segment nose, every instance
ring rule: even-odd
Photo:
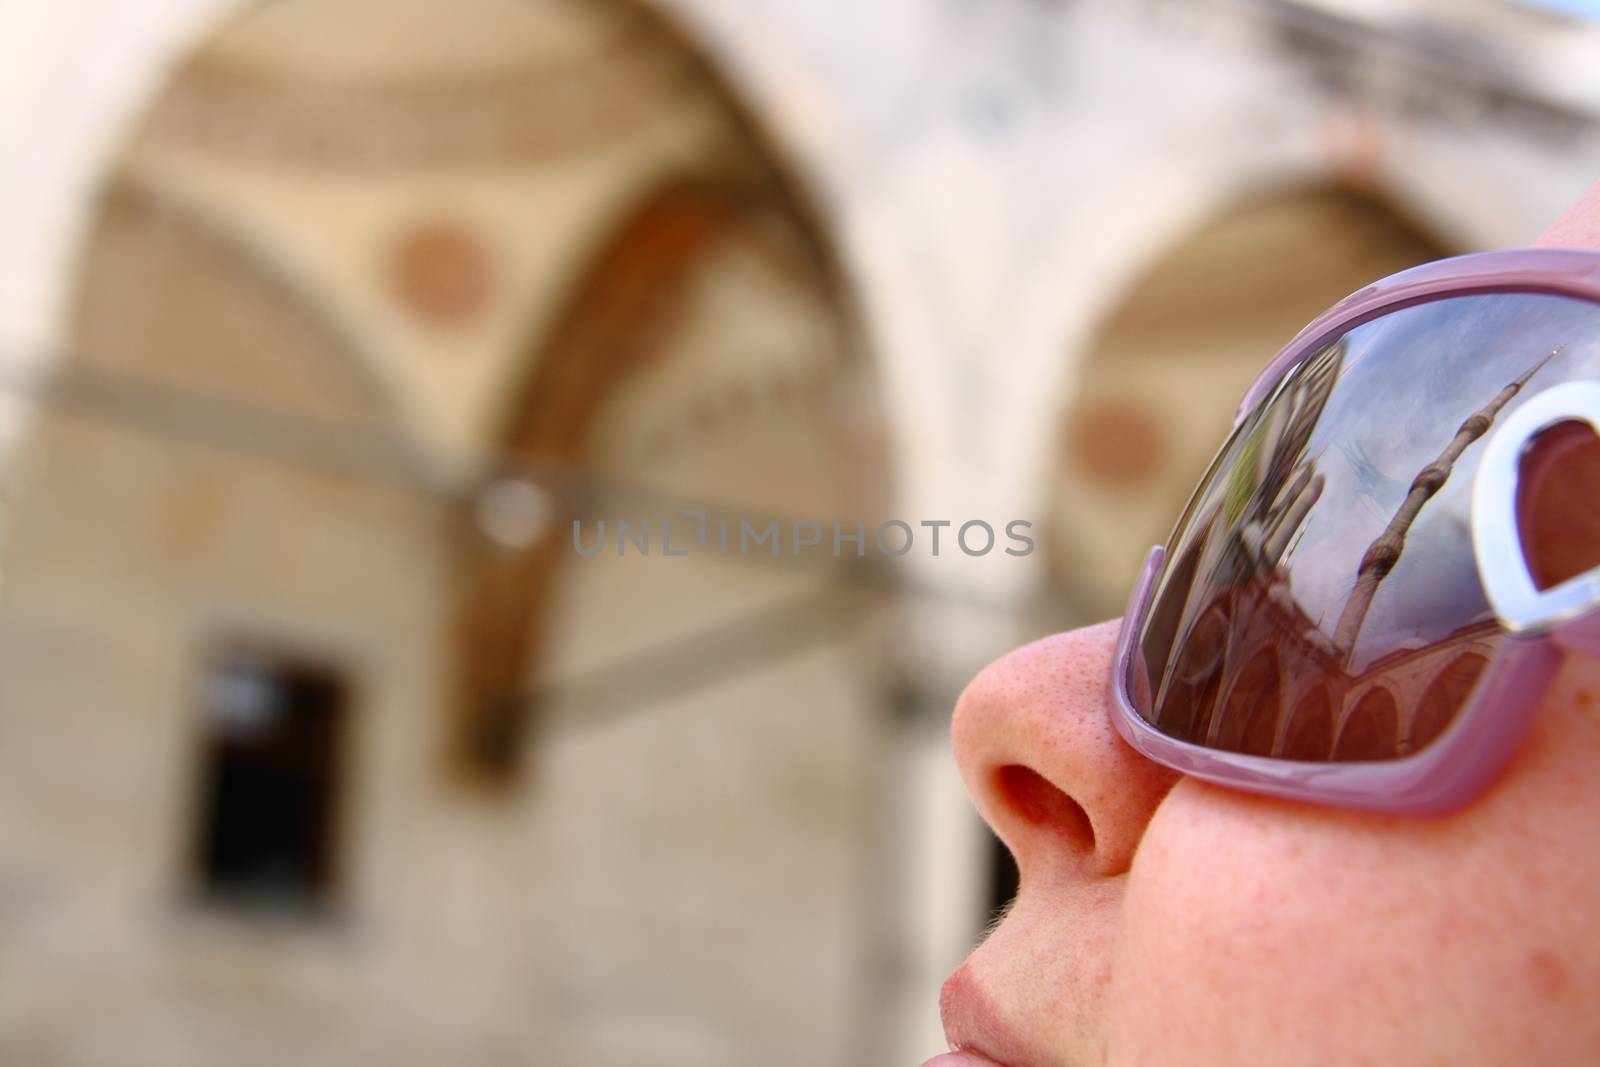
[[[1139,755],[1119,737],[1110,717],[1110,667],[1119,622],[1115,621],[1056,635],[1017,649],[988,666],[971,682],[958,701],[952,724],[953,745],[960,772],[979,812],[1014,855],[1025,885],[1033,878],[1110,878],[1127,871],[1152,815],[1179,775]]]

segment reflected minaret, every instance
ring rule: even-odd
[[[1405,499],[1380,535],[1365,552],[1359,566],[1355,585],[1342,611],[1334,637],[1335,647],[1341,650],[1348,664],[1352,665],[1355,643],[1377,590],[1399,559],[1409,530],[1422,509],[1450,477],[1454,465],[1466,448],[1486,433],[1499,413],[1532,377],[1562,350],[1562,345],[1504,387],[1487,405],[1466,419],[1441,454],[1416,476]]]

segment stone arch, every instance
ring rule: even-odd
[[[1394,693],[1386,685],[1374,684],[1363,692],[1343,715],[1333,747],[1334,759],[1354,761],[1392,758],[1397,749],[1400,708]]]
[[[1464,650],[1451,658],[1429,680],[1412,708],[1405,724],[1404,744],[1408,752],[1423,749],[1447,729],[1465,703],[1472,689],[1487,666],[1489,657],[1478,649]]]
[[[338,58],[314,43],[288,43],[285,26],[305,4],[240,5],[206,27],[133,128],[112,172],[215,229],[276,288],[323,296],[324,287],[349,290],[351,280],[274,243],[249,226],[253,206],[210,191],[204,181],[176,181],[164,152],[210,153],[234,166],[279,166],[356,178],[398,167],[535,165],[598,145],[616,146],[647,124],[667,99],[690,98],[718,129],[696,153],[673,148],[608,210],[570,243],[582,271],[611,271],[606,254],[636,254],[652,241],[684,239],[687,257],[740,213],[779,204],[801,240],[783,254],[837,308],[851,351],[860,351],[857,307],[797,167],[682,26],[650,4],[629,0],[603,5],[544,0],[491,7],[570,11],[574,22],[593,22],[607,62],[553,52],[540,63],[507,62],[483,76],[454,74],[442,81],[394,76],[381,55],[364,53],[370,79],[347,77]],[[465,444],[486,456],[490,475],[502,473],[503,463],[557,465],[574,461],[577,435],[601,398],[609,375],[626,369],[589,360],[584,381],[572,378],[571,353],[586,348],[606,355],[603,338],[566,336],[578,324],[602,320],[612,309],[578,305],[586,278],[554,286],[549,308],[530,306],[519,313],[517,326],[540,341],[518,344],[514,362],[538,373],[502,372],[509,402],[490,398]],[[514,751],[519,697],[511,680],[526,660],[523,637],[532,625],[528,607],[512,607],[512,591],[532,588],[514,581],[494,593],[467,594],[458,614],[461,660],[447,698],[457,708],[446,731],[452,752]],[[374,385],[393,394],[391,420],[400,434],[429,438],[427,416],[389,359],[393,343],[355,344],[356,337],[396,338],[394,328],[337,295],[315,311],[367,367]],[[468,587],[482,590],[486,575],[506,576],[471,532],[477,498],[470,498],[459,552]],[[537,105],[553,84],[583,80],[580,104],[596,113],[578,117]],[[296,47],[309,75],[297,81],[272,65]],[[367,2],[349,0],[331,9],[333,23]],[[150,143],[161,149],[140,159],[130,149]],[[606,72],[632,63],[632,82]],[[450,473],[443,461],[428,473],[436,479]],[[676,254],[672,248],[656,247],[657,260]],[[703,232],[666,234],[680,224]]]
[[[319,72],[314,104],[261,62],[242,68],[190,56],[136,130],[109,186],[136,190],[139,211],[182,233],[186,257],[247,260],[248,270],[191,268],[186,275],[265,330],[229,329],[243,343],[209,362],[201,316],[168,315],[183,343],[141,347],[93,306],[137,311],[145,279],[123,269],[108,300],[83,301],[94,352],[234,396],[303,427],[300,416],[417,444],[398,485],[204,450],[169,432],[129,446],[114,430],[44,413],[28,438],[42,460],[7,542],[0,643],[8,691],[40,726],[3,758],[6,811],[31,812],[29,837],[83,858],[87,905],[127,916],[180,881],[196,650],[238,631],[252,648],[282,647],[349,671],[360,694],[342,904],[372,925],[362,953],[338,956],[338,983],[297,987],[294,962],[204,929],[170,944],[119,938],[40,950],[43,993],[143,1019],[138,1055],[164,1060],[200,1012],[225,1011],[274,1059],[305,1059],[328,1032],[304,1020],[339,1020],[341,1042],[401,1064],[446,1049],[498,1063],[537,1047],[564,1063],[747,1063],[776,1049],[837,1060],[880,1027],[866,1012],[867,906],[882,701],[855,626],[863,612],[834,593],[832,576],[782,572],[753,582],[734,572],[712,592],[723,642],[694,650],[714,668],[715,702],[673,693],[672,715],[617,716],[589,733],[551,739],[563,748],[537,779],[513,774],[530,665],[572,626],[573,583],[485,536],[477,480],[549,477],[558,510],[616,484],[679,498],[715,483],[731,453],[746,481],[770,454],[802,459],[793,511],[762,498],[762,512],[823,518],[841,499],[828,491],[857,472],[818,453],[865,399],[868,445],[880,429],[850,296],[825,232],[791,166],[679,29],[631,1],[555,0],[579,18],[602,8],[639,15],[644,85],[692,106],[663,124],[566,125],[512,105],[483,126],[404,127],[460,103],[533,94],[541,78],[373,86]],[[382,287],[384,258],[440,186],[462,232],[494,257],[496,291],[521,293],[498,334],[467,313],[459,289],[442,294],[449,323],[417,316]],[[649,291],[674,288],[694,315],[754,308],[750,329],[675,377],[656,374],[705,349],[703,332],[653,331]],[[771,616],[760,625],[805,653],[758,678],[735,669],[755,609],[799,587],[820,605],[809,617]],[[592,146],[607,161],[578,194],[516,213],[550,190],[473,198],[491,176],[518,180]],[[220,954],[255,988],[285,991],[282,1003],[215,986],[188,1000],[172,991],[188,963]],[[599,610],[668,628],[689,613],[658,586],[631,588]],[[500,635],[493,675],[487,716],[465,714],[461,665]],[[126,762],[90,781],[49,774],[79,740]],[[33,1030],[46,1058],[74,1059],[81,1037],[47,1019]],[[744,341],[775,342],[766,370],[754,383],[728,371]],[[505,787],[492,798],[442,788],[440,768],[463,769]],[[667,410],[650,438],[626,439],[615,415]],[[472,579],[507,579],[487,613],[472,608]],[[739,405],[775,438],[722,434]],[[563,1011],[593,996],[596,964],[607,968],[605,1012]],[[328,137],[355,109],[377,118],[348,144]],[[107,270],[94,233],[78,265],[81,278]],[[601,78],[620,58],[611,52],[562,76]],[[492,623],[458,645],[452,623],[489,614]],[[556,269],[514,258],[547,238]],[[450,405],[473,409],[444,433],[429,421]],[[610,347],[618,316],[644,348]],[[394,189],[413,166],[429,190]],[[704,915],[728,935],[704,944]],[[335,194],[367,185],[372,203]],[[636,462],[683,455],[680,466]]]
[[[1212,727],[1211,740],[1220,748],[1257,755],[1270,755],[1273,751],[1283,713],[1285,684],[1277,649],[1269,645],[1260,647],[1238,670],[1221,702],[1227,713]]]
[[[94,810],[103,832],[62,824],[61,838],[102,870],[107,892],[125,888],[130,869],[154,891],[185,892],[184,856],[193,822],[187,801],[197,790],[189,763],[211,662],[228,645],[313,655],[350,684],[357,736],[367,736],[368,708],[384,702],[404,720],[406,700],[373,679],[373,671],[391,667],[400,686],[430,684],[414,632],[395,621],[431,610],[429,559],[391,531],[427,529],[438,521],[437,502],[418,490],[430,480],[426,458],[399,431],[387,391],[355,351],[359,342],[293,279],[252,255],[237,233],[126,175],[111,176],[83,246],[66,344],[18,456],[18,500],[0,556],[0,659],[34,743],[11,753],[11,768],[33,765],[60,776],[60,790],[21,804],[47,823],[69,817],[63,793]],[[118,756],[103,782],[60,749],[73,743]],[[341,763],[342,792],[353,795],[374,761],[364,753]],[[350,877],[336,879],[329,906],[349,904],[360,892],[352,863]],[[7,771],[24,801],[39,782]],[[337,838],[361,805],[342,803]]]
[[[561,304],[562,312],[527,357],[521,381],[511,390],[493,437],[506,474],[539,482],[553,507],[547,527],[532,545],[509,547],[478,540],[468,551],[456,624],[461,655],[459,751],[469,763],[497,777],[514,768],[534,701],[524,690],[539,658],[540,631],[550,623],[547,599],[558,567],[572,552],[567,543],[570,524],[592,503],[593,429],[609,403],[662,354],[661,348],[682,315],[696,275],[723,242],[745,235],[776,271],[842,309],[849,307],[831,261],[796,199],[770,178],[727,173],[673,179],[641,196],[587,257]],[[847,360],[858,350],[851,321],[840,322]],[[732,403],[751,402],[750,389],[737,383]],[[881,473],[883,459],[866,458],[865,466]]]
[[[1230,598],[1218,597],[1201,612],[1197,622],[1173,657],[1172,674],[1167,695],[1160,708],[1158,724],[1164,732],[1186,740],[1202,741],[1209,735],[1220,691],[1227,673],[1228,661],[1233,652],[1229,647],[1229,630],[1232,617]],[[1171,643],[1169,636],[1161,644]]]
[[[1286,722],[1275,754],[1284,759],[1325,760],[1333,744],[1334,712],[1329,691],[1325,686],[1317,686],[1301,695]]]
[[[257,409],[266,426],[281,418],[287,433],[296,419],[334,431],[355,428],[382,435],[396,452],[407,452],[385,383],[374,374],[371,361],[360,354],[362,343],[288,272],[252,253],[247,241],[220,221],[127,175],[114,173],[103,193],[78,257],[77,280],[69,313],[68,338],[50,388],[72,392],[75,380],[113,374],[135,395],[143,387],[182,389],[197,407],[211,401]],[[259,304],[231,332],[215,338],[215,360],[194,360],[192,347],[160,343],[156,333],[164,326],[190,326],[174,313],[174,301],[191,302],[202,309],[216,306],[194,295],[195,285],[209,285],[244,303]],[[292,322],[314,339],[321,362],[304,359],[305,353],[251,334],[250,322],[263,317]],[[146,299],[134,302],[121,294],[144,286]],[[421,480],[425,458],[411,453]],[[128,338],[144,342],[144,349],[129,351]]]

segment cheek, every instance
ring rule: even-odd
[[[1117,1063],[1301,1063],[1312,1048],[1328,1063],[1509,1062],[1550,1041],[1567,1052],[1596,1038],[1571,1020],[1600,988],[1594,969],[1594,904],[1537,872],[1520,871],[1519,838],[1413,822],[1400,831],[1371,817],[1282,805],[1184,781],[1151,824],[1129,879],[1109,998],[1111,1043]],[[1589,932],[1575,955],[1572,946],[1573,920]]]
[[[1338,1030],[1334,1018],[1353,1011],[1364,1015],[1404,994],[1416,948],[1402,945],[1413,933],[1395,930],[1391,906],[1397,889],[1379,869],[1334,854],[1323,843],[1292,833],[1253,804],[1185,783],[1187,795],[1177,794],[1150,828],[1129,883],[1123,936],[1115,969],[1113,1030],[1123,1046],[1134,1040],[1143,1051],[1129,1062],[1154,1062],[1181,1049],[1196,1062],[1251,1062],[1293,1040],[1298,1048],[1326,1049]],[[1380,925],[1393,954],[1380,960],[1357,948]]]

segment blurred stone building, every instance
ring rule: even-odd
[[[1596,32],[1546,9],[1476,0],[1444,16],[1419,4],[894,0],[871,5],[608,0],[149,2],[8,12],[0,122],[9,156],[0,265],[4,439],[0,542],[0,1065],[536,1063],[569,1066],[914,1062],[937,1049],[936,985],[980,931],[1007,875],[951,773],[942,728],[960,682],[1009,643],[1118,612],[1129,582],[1227,430],[1238,394],[1275,348],[1321,307],[1379,275],[1443,253],[1526,242],[1600,171]],[[1042,549],[1030,557],[910,554],[892,566],[803,558],[573,554],[571,521],[684,512],[795,520],[1031,519]]]

